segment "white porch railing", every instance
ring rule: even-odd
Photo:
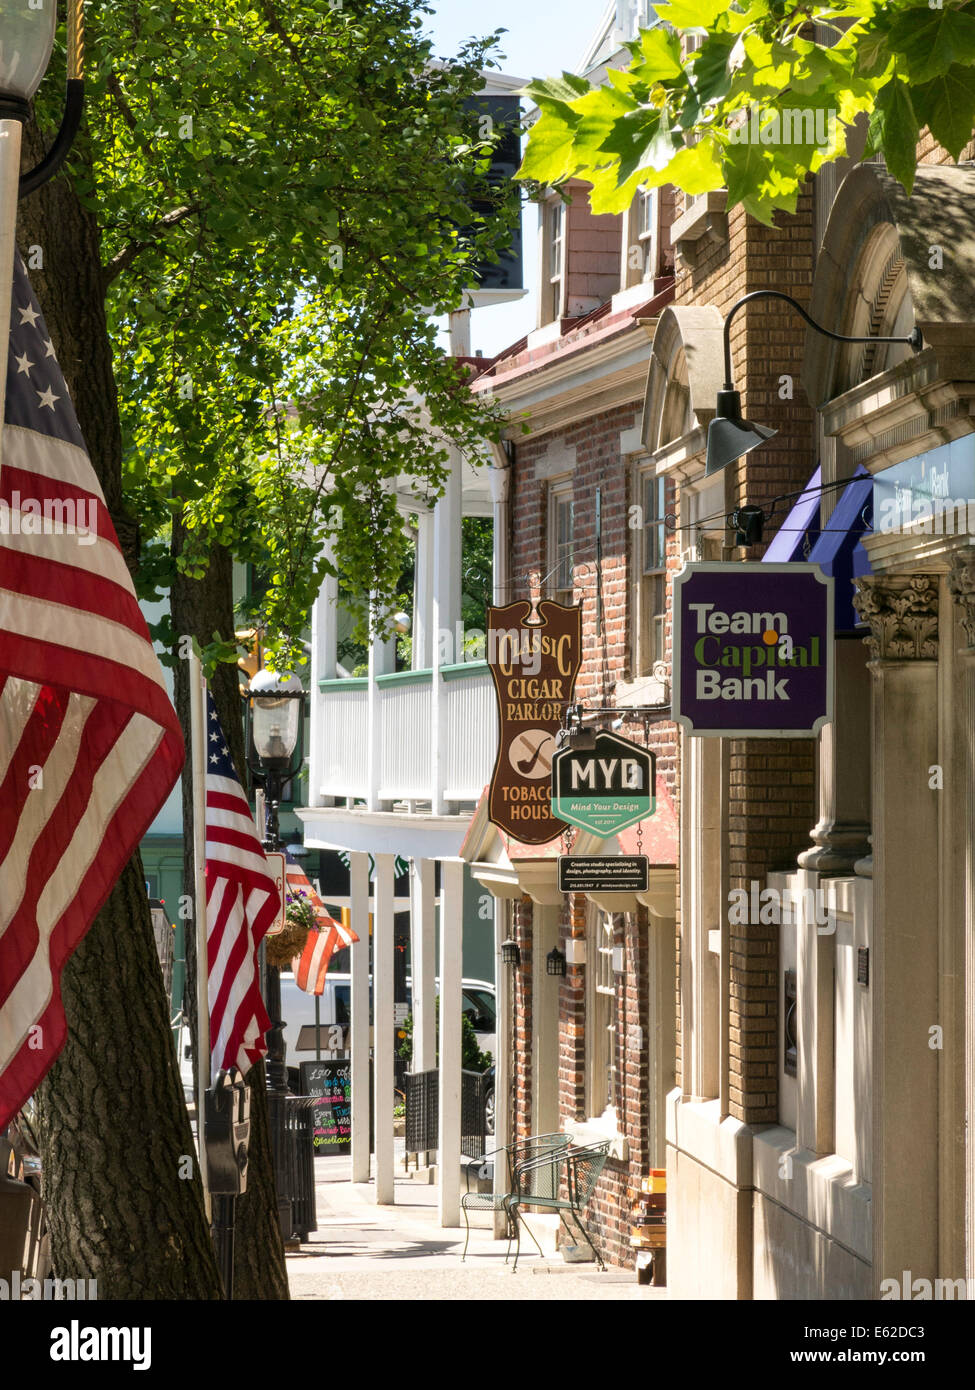
[[[320,681],[314,717],[321,721],[321,766],[313,799],[318,804],[327,799],[361,799],[374,804],[402,801],[435,802],[438,798],[451,803],[476,801],[491,777],[496,746],[497,728],[492,677],[484,661],[440,668],[440,727],[446,732],[440,751],[441,788],[434,787],[435,771],[431,755],[433,682],[432,671],[406,671],[377,677],[374,710],[379,730],[370,729],[369,678]],[[369,750],[373,734],[377,733],[378,758],[370,787]]]

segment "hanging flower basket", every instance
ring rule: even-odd
[[[312,904],[306,895],[299,891],[288,895],[284,927],[279,933],[265,938],[266,957],[269,965],[281,969],[289,969],[294,958],[300,955],[306,944],[309,930],[317,930],[317,915]]]

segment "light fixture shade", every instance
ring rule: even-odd
[[[503,963],[507,965],[520,965],[520,949],[518,944],[513,938],[508,938],[502,943],[501,952]]]
[[[252,707],[251,723],[253,744],[259,760],[271,766],[285,766],[296,748],[303,705],[303,688],[295,675],[281,675],[261,669],[248,684]]]
[[[740,393],[734,390],[723,390],[718,392],[716,413],[708,428],[705,476],[713,475],[777,434],[776,430],[744,420],[741,415]]]
[[[14,97],[26,102],[33,97],[47,68],[52,52],[57,20],[55,0],[0,0],[0,97]]]

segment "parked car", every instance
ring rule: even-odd
[[[491,1137],[495,1135],[495,1065],[493,1062],[484,1074],[485,1080],[484,1105],[484,1131],[486,1136]]]
[[[474,978],[465,978],[462,982],[462,1012],[470,1018],[480,1049],[490,1054],[493,1060],[496,1053],[496,998],[495,987],[491,982]],[[412,1002],[412,980],[407,976],[407,991]],[[434,983],[439,994],[439,976]]]
[[[323,1056],[327,1057],[346,1049],[351,1018],[351,976],[347,973],[327,973],[323,993],[319,998],[319,1012]],[[297,1068],[300,1062],[315,1059],[315,1049],[297,1051],[300,1030],[304,1025],[314,1029],[316,998],[298,988],[292,971],[281,971],[280,978],[282,1017],[285,1027],[286,1062],[289,1068]],[[370,1017],[372,1013],[372,990],[370,981]]]
[[[351,1017],[351,978],[349,973],[330,973],[326,975],[324,993],[320,996],[319,1009],[323,1056],[344,1050]],[[314,1059],[314,1050],[297,1051],[299,1031],[302,1026],[315,1027],[315,997],[299,989],[291,971],[282,971],[280,977],[282,1016],[285,1026],[286,1061],[289,1068],[296,1068],[300,1061]],[[462,981],[462,1010],[471,1019],[480,1048],[494,1057],[496,1046],[496,1011],[494,986],[488,981],[471,978]],[[407,977],[408,1004],[400,1007],[404,1014],[410,1010],[412,997],[411,980]],[[370,978],[370,1018],[372,1014],[372,986]],[[401,1024],[404,1018],[396,1017],[393,1021],[395,1025]]]

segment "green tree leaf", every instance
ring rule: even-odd
[[[909,84],[898,79],[888,83],[880,92],[870,119],[868,142],[870,151],[883,150],[888,168],[910,193],[913,185],[916,165],[916,147],[919,134],[919,122],[912,102]]]
[[[957,64],[925,84],[910,84],[911,100],[920,122],[927,125],[935,137],[956,160],[971,139],[975,117],[975,71]]]

